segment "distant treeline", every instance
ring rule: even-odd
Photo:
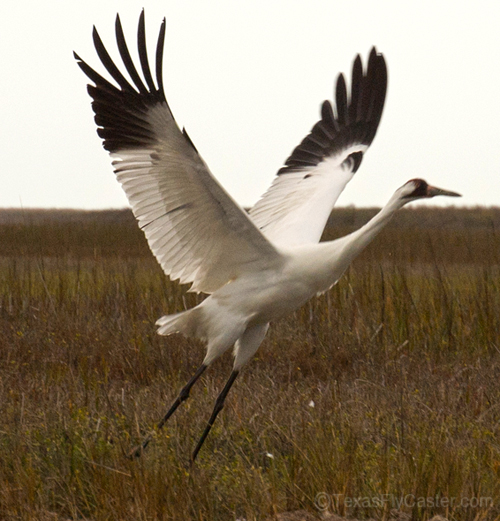
[[[413,228],[417,227],[428,228],[438,227],[443,228],[498,228],[500,224],[500,207],[477,207],[467,208],[449,207],[445,208],[421,206],[403,208],[396,214],[388,226],[394,228]],[[328,222],[328,227],[343,226],[351,226],[356,229],[361,226],[375,215],[380,210],[376,208],[365,208],[345,207],[333,210]]]
[[[142,232],[138,227],[130,209],[91,211],[75,210],[5,209],[0,211],[0,256],[15,256],[20,255],[89,257],[106,256],[121,256],[136,257],[149,256],[150,252]],[[500,262],[500,207],[448,208],[420,207],[402,209],[361,257],[359,261],[382,262],[390,257],[399,262],[433,262],[438,259],[453,263],[471,262],[472,257],[496,264]],[[365,224],[379,210],[375,208],[365,209],[348,207],[335,209],[330,216],[323,238],[327,240],[348,234]]]
[[[108,223],[121,223],[134,222],[134,216],[129,208],[120,209],[92,210],[62,209],[16,209],[8,208],[6,209],[0,209],[0,226],[13,224],[28,225],[41,225],[49,223],[87,223],[96,221]]]
[[[500,226],[500,207],[472,207],[468,208],[450,207],[445,208],[422,206],[404,208],[396,214],[388,226],[396,228],[407,228],[422,227],[426,228],[439,227],[496,228]],[[135,221],[130,209],[91,210],[53,209],[0,209],[0,226],[8,224],[35,225],[51,223],[82,223],[99,222],[109,224],[129,224]],[[352,206],[348,207],[335,208],[332,212],[327,227],[348,227],[357,228],[363,225],[378,212],[380,208],[358,208]]]

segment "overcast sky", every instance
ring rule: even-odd
[[[333,97],[333,86],[338,72],[349,73],[354,56],[360,52],[365,62],[372,44],[385,54],[389,71],[388,99],[377,135],[357,174],[339,200],[338,205],[382,206],[397,187],[411,178],[420,177],[435,185],[463,193],[463,199],[442,200],[442,204],[500,205],[500,3],[495,1],[455,1],[258,0],[244,1],[226,0],[88,0],[84,2],[20,0],[0,3],[0,45],[2,77],[0,84],[0,207],[110,208],[128,205],[96,133],[85,78],[71,55],[75,49],[86,62],[102,71],[92,45],[91,31],[94,23],[113,57],[117,57],[114,29],[115,14],[119,11],[131,52],[135,50],[137,23],[142,6],[146,12],[146,29],[152,52],[162,18],[167,20],[164,71],[166,94],[178,123],[186,129],[215,176],[242,205],[252,205],[270,183],[277,169],[318,119],[321,101]]]

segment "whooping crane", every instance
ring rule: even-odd
[[[460,194],[431,186],[421,179],[412,179],[397,190],[382,210],[359,230],[333,241],[319,243],[325,224],[337,199],[358,168],[377,131],[386,96],[387,72],[384,57],[373,48],[364,71],[359,54],[353,63],[351,91],[348,96],[344,76],[339,75],[336,85],[336,108],[327,100],[322,105],[321,118],[288,158],[268,190],[248,214],[233,200],[212,175],[185,131],[177,126],[165,97],[162,76],[162,62],[165,33],[165,18],[161,24],[156,51],[156,85],[148,61],[143,10],[138,24],[138,51],[144,81],[140,77],[128,50],[118,15],[116,19],[116,35],[119,52],[131,81],[127,80],[113,62],[94,27],[93,38],[98,56],[117,86],[104,79],[75,53],[78,64],[94,85],[88,85],[99,135],[111,157],[115,173],[127,196],[139,225],[145,234],[151,249],[167,276],[182,283],[192,283],[190,290],[210,295],[193,309],[161,317],[157,322],[159,335],[178,333],[207,341],[205,359],[156,427],[161,428],[181,403],[188,398],[192,386],[212,362],[234,345],[234,367],[227,382],[217,399],[211,417],[192,455],[194,461],[242,367],[252,358],[265,336],[270,323],[295,310],[315,295],[325,292],[337,282],[351,262],[387,223],[395,212],[409,202],[441,195],[456,196]],[[151,433],[130,455],[139,455],[152,439]]]

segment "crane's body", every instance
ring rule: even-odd
[[[102,77],[75,54],[80,66],[94,84],[88,86],[99,134],[112,158],[113,167],[152,250],[166,275],[183,283],[191,283],[191,290],[208,294],[207,298],[194,308],[160,318],[157,322],[159,334],[179,333],[207,341],[206,357],[157,426],[161,428],[177,408],[188,396],[192,386],[211,363],[234,345],[234,369],[218,398],[206,428],[192,456],[194,460],[224,403],[227,394],[243,366],[252,358],[265,336],[271,323],[294,311],[315,295],[325,292],[338,281],[351,262],[373,239],[397,210],[409,202],[438,195],[459,196],[455,193],[433,187],[421,179],[412,179],[399,188],[381,211],[359,230],[333,241],[318,243],[336,199],[356,172],[376,133],[384,105],[387,83],[385,59],[373,47],[365,71],[358,55],[353,64],[351,91],[349,96],[343,75],[339,75],[336,87],[336,107],[326,100],[322,105],[321,118],[289,157],[270,187],[248,214],[229,196],[212,175],[185,131],[179,129],[166,100],[163,87],[162,68],[165,22],[161,26],[156,52],[156,85],[149,67],[143,12],[139,20],[138,48],[143,80],[138,73],[127,47],[119,18],[115,21],[119,52],[132,83],[126,79],[111,59],[95,29],[93,35],[99,57],[118,87]],[[139,455],[152,439],[150,434],[132,454]]]
[[[158,320],[159,333],[165,335],[180,332],[189,337],[197,337],[203,340],[208,340],[207,353],[204,364],[208,365],[233,345],[244,332],[252,328],[267,328],[270,322],[280,319],[294,311],[313,297],[325,292],[337,283],[354,258],[369,244],[386,223],[403,204],[400,197],[395,194],[390,203],[362,228],[344,237],[331,241],[277,249],[280,257],[278,262],[266,269],[246,272],[218,289],[195,308],[174,315],[166,316]],[[236,346],[234,367],[240,369],[253,355],[261,342],[257,345],[247,345],[245,351]]]
[[[204,362],[207,366],[229,348],[249,329],[263,327],[267,330],[269,322],[278,320],[298,308],[312,297],[329,289],[340,277],[349,264],[326,262],[321,255],[324,251],[323,245],[298,246],[289,252],[283,251],[281,261],[277,266],[260,271],[250,272],[238,277],[217,290],[196,307],[172,316],[168,315],[158,320],[160,334],[168,334],[180,332],[190,337],[195,337],[208,341],[207,352]],[[245,350],[236,349],[234,367],[239,369],[249,360],[259,346],[260,341],[258,345],[246,346]],[[337,256],[336,252],[330,251],[332,262]]]

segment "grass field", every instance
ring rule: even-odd
[[[439,514],[454,520],[500,520],[500,209],[443,210],[423,208],[402,211],[329,293],[312,301],[287,319],[273,325],[267,339],[235,385],[193,469],[189,469],[188,458],[209,417],[215,399],[231,370],[231,356],[215,362],[140,460],[130,461],[123,456],[156,422],[203,359],[203,346],[177,336],[162,338],[155,334],[154,321],[160,316],[195,304],[197,297],[164,277],[129,212],[0,212],[0,520],[264,520],[284,511],[306,510],[319,518],[322,510],[348,517],[390,519],[398,509],[420,520]],[[345,209],[334,212],[326,235],[348,233],[374,212]]]

